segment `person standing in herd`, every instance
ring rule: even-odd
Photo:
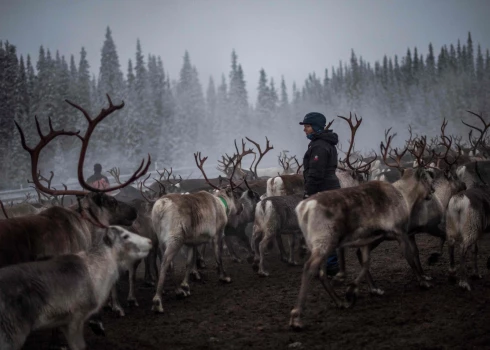
[[[304,170],[303,173],[305,186],[304,195],[304,199],[309,197],[319,192],[337,189],[340,189],[340,182],[335,173],[337,166],[338,159],[336,146],[338,143],[338,135],[329,129],[325,130],[326,123],[326,119],[323,114],[316,112],[309,112],[299,124],[304,126],[304,131],[307,137],[310,141],[308,148],[304,156],[303,161]],[[337,254],[334,252],[327,260],[326,273],[331,276],[335,275],[339,270]]]

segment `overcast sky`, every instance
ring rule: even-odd
[[[174,80],[178,76],[185,50],[189,51],[192,63],[196,66],[205,90],[211,75],[218,81],[222,73],[229,74],[231,50],[235,49],[244,71],[251,102],[255,103],[259,72],[262,68],[279,83],[281,75],[285,76],[289,91],[294,80],[301,85],[311,71],[323,77],[324,69],[338,66],[339,61],[349,61],[351,48],[370,63],[382,59],[383,55],[404,55],[408,47],[418,46],[419,52],[425,55],[429,42],[433,43],[437,55],[441,45],[455,43],[460,39],[465,42],[470,30],[476,47],[479,42],[484,49],[490,48],[490,0],[285,0],[153,0],[78,0],[0,0],[0,40],[7,40],[16,46],[20,54],[30,54],[36,63],[40,44],[54,52],[58,50],[68,58],[74,53],[78,64],[80,48],[86,48],[92,71],[97,75],[100,63],[100,54],[107,25],[111,28],[123,71],[126,75],[128,58],[134,60],[137,37],[141,40],[143,52],[161,56],[166,70]]]

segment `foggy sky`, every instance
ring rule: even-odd
[[[204,90],[211,75],[218,84],[222,73],[229,75],[231,50],[235,49],[244,70],[250,102],[255,104],[260,69],[264,68],[269,77],[273,77],[278,88],[281,76],[285,75],[290,97],[293,80],[301,87],[309,72],[314,72],[322,78],[325,68],[337,67],[340,61],[349,62],[351,48],[368,62],[381,61],[383,54],[405,56],[407,48],[417,46],[419,53],[426,54],[428,43],[432,42],[436,55],[444,44],[456,43],[458,39],[466,43],[467,33],[471,31],[475,49],[479,42],[484,49],[490,48],[490,0],[392,0],[323,0],[276,0],[138,0],[89,0],[79,1],[57,0],[0,0],[0,40],[7,40],[16,46],[19,54],[30,54],[34,65],[37,61],[40,44],[50,49],[53,55],[57,50],[69,60],[70,54],[74,54],[78,65],[80,48],[85,46],[92,71],[97,77],[100,63],[100,55],[107,25],[111,28],[119,56],[122,71],[126,75],[128,59],[134,59],[138,37],[145,57],[150,53],[161,56],[166,70],[172,79],[178,78],[185,50],[189,51],[192,63],[197,67]]]

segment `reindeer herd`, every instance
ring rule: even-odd
[[[146,184],[151,175],[145,177],[151,162],[150,155],[126,182],[121,182],[116,167],[109,172],[118,184],[106,189],[93,188],[84,178],[83,171],[86,151],[93,131],[104,118],[124,107],[124,102],[115,106],[107,95],[109,106],[93,118],[81,107],[66,101],[84,115],[88,126],[83,136],[77,131],[55,130],[49,119],[49,134],[42,134],[39,122],[35,120],[40,140],[35,147],[28,147],[21,127],[17,124],[23,148],[30,154],[33,183],[39,193],[37,205],[28,197],[25,203],[8,207],[1,203],[0,232],[0,349],[20,349],[31,331],[49,328],[61,330],[71,349],[86,349],[82,328],[87,321],[95,332],[104,332],[99,310],[108,303],[121,317],[126,313],[118,300],[116,282],[125,271],[129,271],[128,305],[139,306],[135,295],[136,269],[143,260],[145,267],[144,282],[156,286],[151,311],[164,313],[164,284],[169,279],[174,283],[176,296],[186,297],[191,294],[190,279],[201,280],[200,270],[205,267],[206,248],[209,242],[216,264],[219,282],[228,283],[232,280],[223,263],[224,246],[235,262],[241,263],[240,250],[247,253],[246,260],[260,277],[269,276],[265,263],[272,245],[277,245],[281,260],[291,265],[298,265],[298,256],[305,259],[297,302],[291,312],[289,324],[292,329],[302,329],[305,304],[310,282],[317,277],[338,307],[345,308],[353,306],[359,291],[359,283],[365,279],[370,293],[383,295],[370,274],[371,253],[383,240],[396,240],[422,288],[429,288],[431,277],[424,273],[415,238],[416,234],[427,233],[440,239],[440,245],[427,261],[430,265],[438,259],[447,240],[450,264],[449,277],[455,279],[454,253],[457,242],[460,247],[459,286],[470,291],[466,268],[466,255],[469,248],[473,254],[473,276],[480,278],[477,263],[478,241],[484,232],[490,232],[490,165],[489,124],[481,115],[470,112],[480,120],[482,127],[464,123],[471,128],[468,148],[461,144],[461,138],[444,134],[447,122],[443,121],[440,135],[429,139],[423,135],[411,135],[400,150],[391,146],[394,135],[388,128],[378,154],[367,157],[355,156],[354,140],[363,119],[339,117],[351,127],[349,147],[336,172],[341,184],[341,189],[318,193],[303,200],[304,182],[299,161],[283,152],[279,157],[280,168],[259,169],[258,164],[273,147],[267,137],[265,149],[249,138],[245,138],[256,148],[247,148],[244,140],[231,156],[225,153],[217,163],[224,176],[209,179],[204,170],[205,157],[199,152],[194,154],[196,164],[204,179],[182,179],[166,169],[151,185]],[[75,137],[82,141],[77,173],[82,190],[56,189],[50,186],[54,174],[47,180],[38,168],[39,154],[47,144],[60,135]],[[333,280],[342,284],[346,279],[345,254],[348,247],[355,248],[361,268],[356,278],[348,285],[345,296],[338,295],[325,271],[325,262],[328,255],[337,250],[341,268]],[[181,284],[175,282],[175,257],[185,257],[185,273]],[[254,155],[250,169],[243,168],[243,157]],[[289,252],[284,248],[283,235],[289,238]],[[65,205],[66,196],[71,197],[71,205]]]

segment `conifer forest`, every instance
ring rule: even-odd
[[[386,128],[393,126],[400,135],[411,125],[414,133],[437,134],[443,118],[449,119],[448,133],[460,134],[466,140],[467,130],[461,128],[461,120],[468,117],[467,110],[488,113],[490,105],[490,50],[474,43],[469,32],[465,38],[442,46],[440,52],[435,52],[431,44],[420,53],[417,47],[409,47],[403,57],[380,56],[377,62],[367,62],[353,49],[350,57],[339,57],[339,65],[309,74],[303,81],[289,81],[286,71],[279,82],[269,77],[265,68],[261,70],[259,82],[247,80],[247,67],[241,66],[239,52],[231,51],[229,70],[218,77],[201,77],[197,66],[192,63],[192,52],[184,52],[179,76],[171,77],[165,69],[165,58],[145,52],[141,41],[135,42],[135,58],[123,63],[118,59],[117,45],[108,26],[103,42],[98,75],[93,75],[83,47],[76,53],[63,53],[51,48],[41,46],[37,57],[18,55],[14,42],[0,42],[0,165],[0,189],[18,188],[31,177],[29,155],[22,148],[14,120],[25,130],[28,144],[35,145],[39,140],[34,117],[38,118],[41,129],[47,133],[49,116],[54,127],[83,131],[86,123],[82,115],[67,103],[65,99],[75,102],[95,115],[107,104],[106,93],[117,103],[124,99],[125,107],[98,127],[91,141],[86,163],[103,162],[106,169],[117,166],[123,171],[132,172],[131,166],[149,153],[159,165],[178,167],[193,164],[192,152],[202,150],[214,160],[233,147],[233,140],[252,136],[261,143],[267,135],[277,152],[284,149],[300,155],[304,147],[304,136],[298,123],[307,111],[320,110],[331,120],[338,115],[358,114],[365,120],[357,147],[367,153],[379,143]],[[61,138],[44,150],[40,163],[43,171],[53,170],[60,182],[76,176],[68,171],[77,167],[62,165],[78,157],[79,147],[77,138]],[[253,90],[257,91],[257,101],[250,101],[248,93]]]

